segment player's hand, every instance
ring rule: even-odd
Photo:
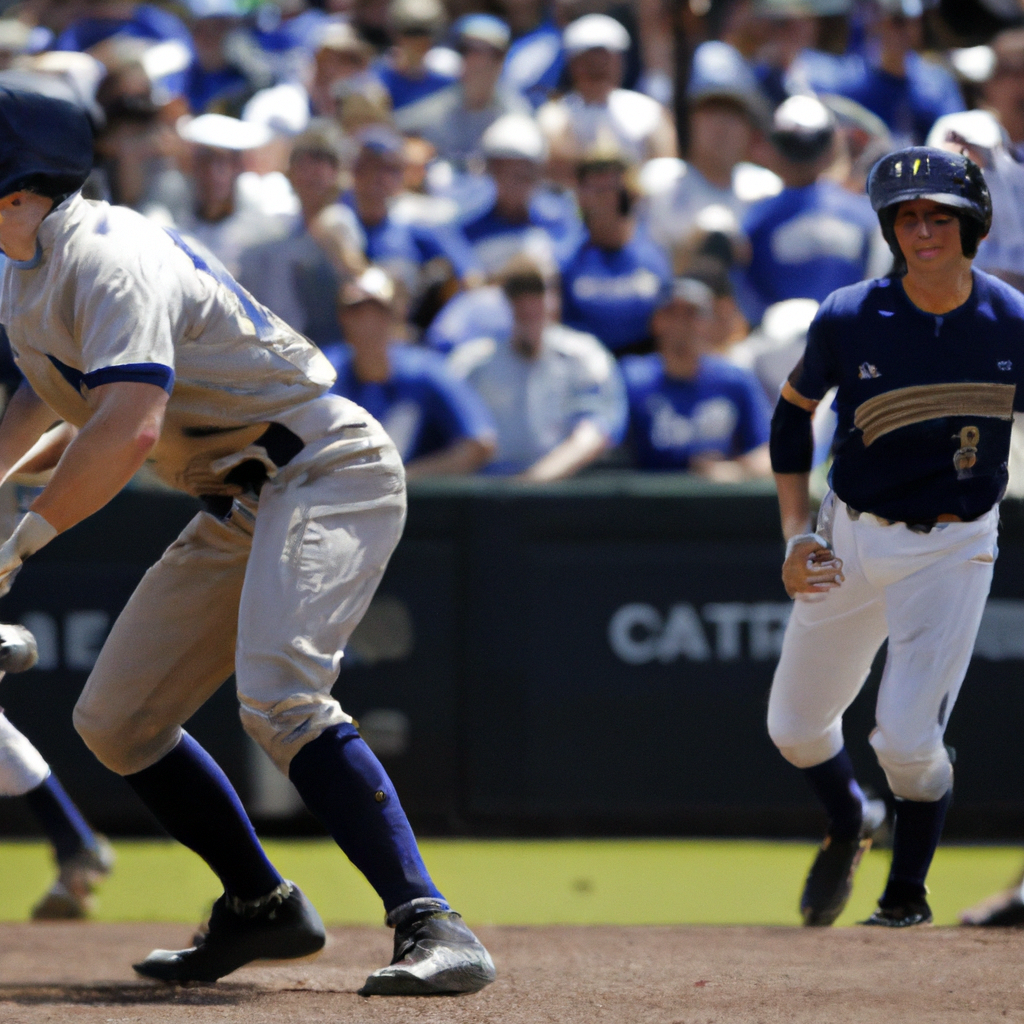
[[[30,511],[22,519],[12,536],[0,546],[0,598],[9,592],[25,558],[39,550],[57,536],[57,531],[48,521],[38,514]]]
[[[791,598],[805,600],[822,600],[829,591],[841,585],[844,579],[842,572],[842,562],[820,537],[811,533],[791,538],[787,546],[787,553],[782,572],[782,579],[787,593]]]

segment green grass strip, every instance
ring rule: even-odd
[[[470,922],[509,925],[580,924],[799,924],[796,905],[815,847],[804,843],[703,840],[627,840],[513,841],[429,840],[422,843],[424,856],[438,885]],[[98,892],[95,919],[103,921],[175,921],[197,924],[220,890],[215,878],[196,856],[171,842],[125,841],[116,843],[118,867]],[[381,905],[363,878],[329,840],[267,841],[267,851],[284,875],[300,884],[329,924],[380,924]],[[955,924],[957,912],[1008,884],[1024,863],[1024,850],[1014,847],[950,846],[939,849],[929,880],[937,924]],[[40,842],[0,843],[0,921],[22,921],[55,876],[46,846]],[[888,851],[871,851],[861,866],[853,898],[839,924],[851,924],[868,915],[883,887],[889,859]]]

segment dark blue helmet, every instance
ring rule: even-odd
[[[903,257],[895,237],[894,225],[898,204],[917,199],[927,199],[951,208],[959,215],[964,256],[971,258],[976,254],[978,242],[990,231],[992,220],[992,205],[989,190],[980,167],[966,156],[931,147],[912,147],[886,155],[875,164],[868,177],[867,190],[873,208],[878,215],[883,233],[896,259],[898,269],[903,266]]]
[[[93,166],[93,134],[88,117],[82,107],[67,100],[37,92],[0,86],[0,198],[23,189],[52,198],[55,206],[83,186]]]

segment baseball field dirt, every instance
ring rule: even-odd
[[[65,1021],[104,1024],[203,1022],[252,1024],[332,1021],[374,1024],[525,1024],[615,1022],[634,1024],[800,1024],[1024,1021],[1024,988],[1020,966],[1024,951],[1024,931],[931,928],[900,932],[858,928],[819,930],[760,927],[498,927],[478,929],[498,965],[499,981],[480,994],[452,998],[402,999],[363,998],[355,993],[368,971],[386,962],[391,935],[382,928],[331,928],[329,946],[316,961],[246,968],[218,984],[179,988],[159,986],[134,978],[129,964],[155,946],[176,947],[189,935],[181,924],[0,924],[0,1021],[7,1024]]]

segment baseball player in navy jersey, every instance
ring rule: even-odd
[[[802,892],[801,911],[806,925],[831,925],[849,898],[853,874],[866,846],[863,800],[843,742],[842,715],[861,689],[880,644],[888,637],[888,651],[870,740],[896,800],[892,864],[885,890],[867,924],[902,928],[931,921],[925,881],[952,794],[953,771],[942,739],[970,659],[996,559],[997,506],[1006,486],[1012,412],[1024,406],[1024,296],[970,263],[991,222],[990,196],[979,167],[962,155],[921,147],[889,154],[872,168],[867,190],[896,261],[891,275],[840,289],[826,299],[811,326],[805,355],[784,384],[772,425],[771,450],[787,547],[782,579],[795,602],[771,692],[768,731],[785,758],[802,770],[828,814],[828,831]],[[809,530],[808,471],[811,465],[811,416],[825,392],[836,386],[838,418],[831,483],[815,533]]]
[[[181,726],[234,670],[244,727],[295,785],[306,804],[379,893],[396,935],[394,961],[366,979],[366,995],[474,991],[495,977],[490,957],[431,881],[391,781],[330,693],[347,640],[369,604],[405,522],[405,485],[401,461],[381,426],[356,404],[328,393],[335,373],[314,345],[255,302],[214,262],[130,210],[84,200],[78,192],[92,164],[92,138],[86,118],[69,103],[0,87],[0,246],[9,258],[2,281],[0,313],[20,368],[31,386],[14,394],[0,427],[0,479],[58,417],[78,428],[45,487],[0,552],[0,595],[9,589],[25,558],[108,502],[146,461],[167,484],[202,498],[205,507],[148,572],[111,631],[74,712],[76,728],[102,763],[124,777],[168,832],[203,857],[224,884],[203,939],[186,950],[152,952],[135,970],[167,982],[212,981],[256,958],[295,958],[319,951],[326,939],[314,907],[269,863],[226,776]]]

